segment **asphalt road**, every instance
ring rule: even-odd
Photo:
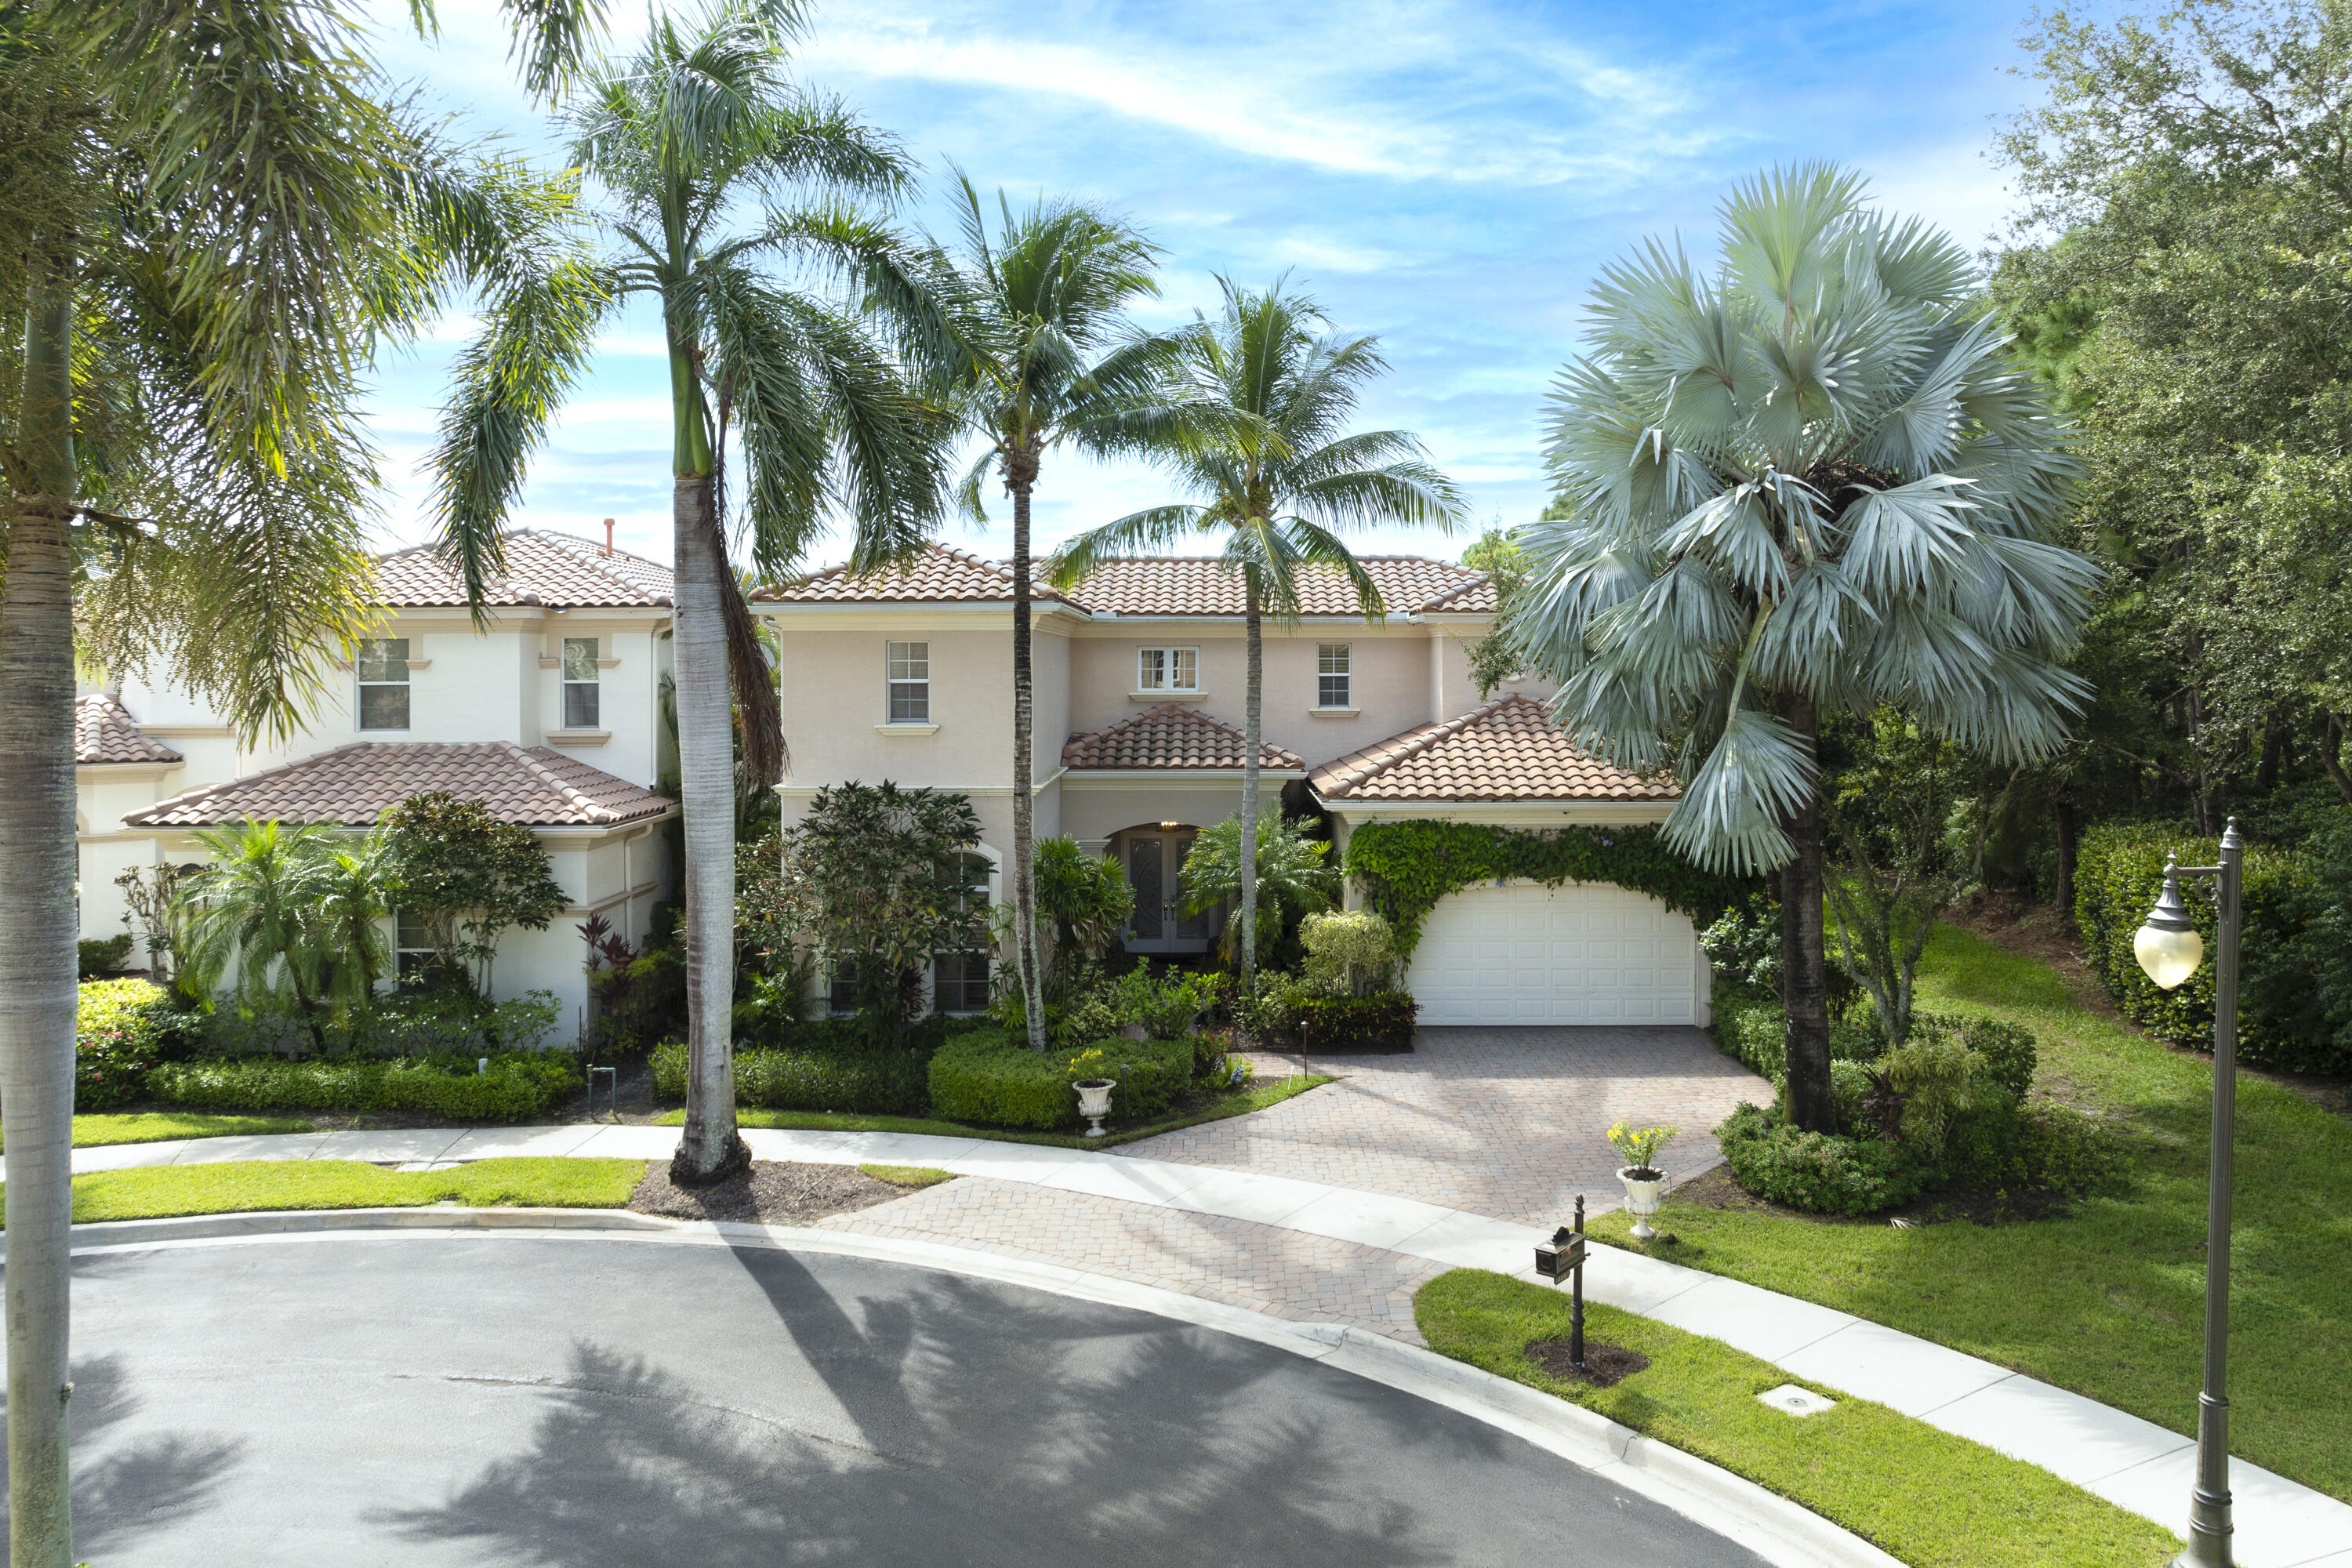
[[[584,1241],[393,1238],[193,1247],[79,1259],[75,1295],[78,1554],[100,1568],[394,1565],[888,1565],[1271,1564],[1390,1568],[1437,1564],[1759,1568],[1760,1559],[1675,1514],[1474,1420],[1288,1353],[1149,1315],[894,1264],[778,1252]]]

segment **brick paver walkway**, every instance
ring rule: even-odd
[[[1697,1027],[1549,1027],[1423,1029],[1412,1054],[1339,1056],[1313,1060],[1316,1070],[1343,1074],[1342,1080],[1258,1114],[1213,1122],[1128,1145],[1119,1153],[1274,1174],[1405,1197],[1524,1224],[1564,1222],[1580,1190],[1594,1212],[1622,1202],[1606,1129],[1620,1121],[1682,1129],[1663,1158],[1678,1183],[1714,1166],[1721,1158],[1710,1131],[1741,1100],[1769,1103],[1770,1085],[1720,1052]],[[1261,1075],[1297,1070],[1296,1056],[1260,1058]]]
[[[990,1252],[1078,1268],[1300,1321],[1344,1322],[1418,1346],[1424,1342],[1412,1322],[1413,1290],[1446,1266],[1369,1247],[1242,1220],[1163,1208],[1028,1184],[968,1176],[887,1204],[820,1220],[823,1228],[984,1248]]]

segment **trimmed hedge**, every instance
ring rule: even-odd
[[[733,1059],[738,1103],[767,1109],[919,1115],[929,1107],[929,1076],[925,1052],[918,1049],[814,1047],[738,1049]],[[656,1046],[649,1058],[656,1097],[682,1100],[687,1091],[688,1048],[683,1042],[673,1040]]]
[[[2247,1065],[2332,1075],[2352,1074],[2352,1029],[2340,1028],[2322,999],[2352,986],[2352,957],[2339,942],[2311,939],[2329,906],[2319,867],[2305,853],[2256,845],[2245,850],[2238,1057]],[[2150,1033],[2176,1044],[2206,1048],[2212,1039],[2217,917],[2207,878],[2183,882],[2183,900],[2207,944],[2208,960],[2186,984],[2171,993],[2158,989],[2140,968],[2133,950],[2134,937],[2160,890],[2167,851],[2191,866],[2218,863],[2219,843],[2158,824],[2105,824],[2084,833],[2077,853],[2074,914],[2088,963],[2120,1012]]]
[[[473,1121],[518,1121],[540,1114],[581,1088],[580,1066],[572,1053],[549,1051],[494,1054],[486,1072],[477,1073],[477,1058],[448,1054],[401,1058],[352,1058],[293,1061],[266,1058],[217,1058],[162,1065],[147,1075],[146,1091],[156,1100],[194,1109],[222,1110],[310,1110],[337,1111],[409,1111]]]
[[[1335,1049],[1391,1045],[1412,1040],[1419,1005],[1410,994],[1402,990],[1387,990],[1362,996],[1310,995],[1297,997],[1289,1004],[1289,1030],[1313,1049]]]
[[[202,1037],[202,1015],[175,1011],[171,992],[140,978],[86,982],[79,986],[78,1000],[75,1097],[77,1111],[105,1111],[139,1097],[148,1075],[162,1060],[186,1052]]]
[[[1767,1110],[1743,1103],[1717,1130],[1717,1137],[1735,1181],[1745,1191],[1771,1202],[1812,1212],[1857,1216],[1897,1205],[1917,1196],[1942,1175],[1941,1171],[1909,1144],[1805,1131],[1783,1124]]]
[[[1081,1121],[1067,1065],[1086,1049],[1103,1052],[1106,1074],[1117,1080],[1110,1115],[1122,1120],[1148,1117],[1165,1110],[1192,1081],[1195,1057],[1191,1040],[1133,1041],[1115,1037],[1081,1047],[1036,1053],[1022,1038],[1002,1029],[984,1029],[951,1037],[933,1056],[929,1072],[931,1110],[936,1116],[979,1124],[1050,1130],[1076,1127]]]

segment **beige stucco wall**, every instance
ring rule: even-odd
[[[1194,827],[1205,827],[1238,812],[1242,795],[1238,780],[1186,784],[1179,774],[1167,781],[1089,781],[1082,774],[1070,774],[1063,782],[1062,832],[1096,848],[1120,829],[1155,826],[1166,820]],[[1270,815],[1278,811],[1282,777],[1262,777],[1262,809]]]

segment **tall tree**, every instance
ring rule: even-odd
[[[1255,294],[1221,277],[1223,310],[1178,335],[1171,378],[1182,399],[1226,411],[1223,437],[1163,456],[1189,499],[1138,511],[1067,542],[1052,563],[1053,581],[1071,588],[1110,556],[1167,546],[1197,532],[1218,537],[1224,568],[1244,585],[1246,666],[1244,784],[1240,819],[1238,966],[1245,994],[1253,985],[1256,954],[1258,804],[1261,761],[1264,617],[1296,623],[1303,582],[1312,574],[1343,576],[1368,620],[1385,614],[1381,594],[1341,535],[1380,526],[1429,526],[1450,531],[1463,507],[1459,494],[1413,436],[1401,431],[1347,432],[1365,385],[1388,368],[1372,335],[1334,333],[1312,300],[1288,289],[1286,279]]]
[[[71,1103],[75,1021],[73,664],[78,596],[84,635],[102,658],[163,661],[181,683],[219,703],[247,735],[288,730],[320,691],[318,651],[363,630],[369,591],[363,530],[373,466],[350,410],[354,380],[378,342],[416,329],[445,283],[478,280],[568,199],[509,167],[483,172],[385,101],[353,17],[331,3],[163,9],[121,0],[33,0],[0,10],[0,201],[13,219],[0,279],[0,470],[9,525],[0,634],[0,909],[13,937],[0,952],[0,1101],[12,1152],[7,1325],[10,1554],[15,1568],[65,1568],[72,1560],[66,1407]],[[529,66],[541,86],[560,79],[593,4],[555,0],[519,15]]]
[[[475,597],[503,564],[502,524],[551,416],[589,353],[597,325],[633,297],[657,303],[668,353],[673,423],[676,703],[684,819],[689,1073],[686,1127],[671,1171],[682,1184],[719,1181],[750,1159],[736,1125],[731,1057],[736,784],[730,693],[741,714],[746,768],[762,786],[780,778],[783,758],[777,696],[730,557],[723,460],[731,436],[746,472],[740,514],[753,565],[766,577],[788,574],[837,501],[856,525],[854,564],[868,569],[918,547],[937,518],[943,487],[938,419],[908,389],[884,345],[827,281],[853,285],[883,258],[906,266],[896,235],[856,204],[895,198],[908,186],[910,167],[892,142],[788,78],[786,47],[803,27],[797,0],[723,4],[688,26],[661,15],[637,52],[596,67],[562,121],[572,133],[572,158],[606,197],[609,258],[489,316],[484,338],[467,350],[433,458],[445,551]],[[813,276],[788,285],[764,269],[782,260]]]
[[[2024,205],[1994,280],[1995,296],[2081,420],[2087,468],[2079,525],[2084,543],[2108,563],[2114,585],[2089,635],[2103,689],[2130,695],[2129,710],[2095,717],[2089,730],[2112,757],[2127,754],[2166,793],[2186,792],[2203,832],[2218,832],[2231,783],[2268,789],[2290,749],[2306,775],[2352,797],[2352,11],[2316,0],[2188,0],[2156,16],[2099,22],[2062,11],[2037,19],[2022,41],[2048,95],[2001,139]]]
[[[1082,204],[1042,201],[1017,216],[1000,193],[998,232],[992,237],[977,189],[959,173],[960,251],[936,247],[920,271],[888,282],[914,329],[906,341],[940,395],[982,447],[960,487],[963,510],[984,521],[983,487],[992,468],[1012,498],[1014,717],[1013,786],[1014,943],[1032,1046],[1042,1052],[1046,1045],[1034,900],[1031,504],[1045,453],[1065,445],[1095,456],[1152,456],[1196,444],[1215,421],[1215,409],[1170,392],[1166,374],[1173,340],[1133,331],[1123,314],[1134,299],[1155,294],[1156,247],[1131,227]]]
[[[2044,395],[1982,312],[1975,269],[1945,234],[1869,209],[1860,179],[1825,165],[1802,165],[1743,182],[1722,203],[1721,257],[1709,270],[1655,241],[1608,268],[1591,294],[1589,352],[1563,371],[1551,404],[1549,462],[1573,515],[1525,531],[1534,566],[1513,625],[1531,663],[1561,683],[1555,709],[1571,733],[1622,767],[1675,769],[1684,789],[1664,830],[1668,844],[1704,866],[1743,872],[1780,871],[1790,1115],[1807,1130],[1830,1130],[1819,726],[1825,716],[1894,706],[1920,727],[2003,763],[2052,753],[2086,689],[2059,663],[2075,641],[2095,569],[2053,542],[2076,466]]]

